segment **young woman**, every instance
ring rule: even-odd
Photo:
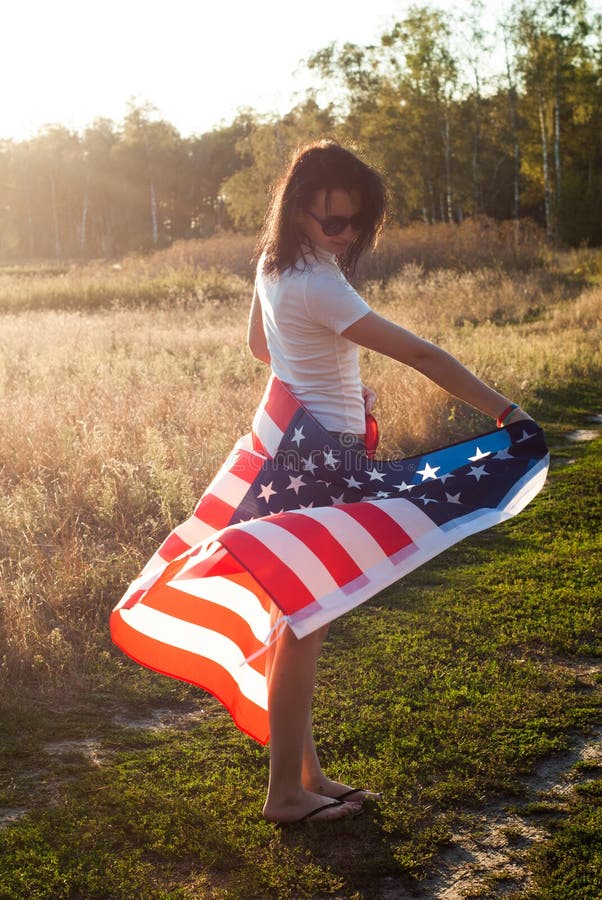
[[[345,148],[331,141],[321,141],[298,150],[275,192],[260,241],[256,285],[250,314],[248,340],[252,354],[267,364],[323,426],[331,432],[353,436],[361,449],[365,430],[365,417],[375,402],[375,393],[362,384],[359,371],[358,344],[415,368],[443,388],[500,422],[530,418],[525,412],[477,378],[450,354],[374,312],[346,280],[364,251],[374,246],[386,214],[386,190],[378,173]],[[379,795],[330,780],[321,769],[312,733],[311,708],[318,659],[328,626],[298,640],[286,625],[279,640],[268,649],[267,681],[271,739],[270,780],[263,815],[272,822],[292,822],[311,817],[315,820],[334,820],[357,812],[363,801]],[[272,607],[272,625],[280,617],[279,609]]]

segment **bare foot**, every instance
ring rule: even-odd
[[[376,800],[380,799],[382,795],[376,792],[360,789],[355,789],[348,785],[343,784],[330,779],[323,775],[318,781],[314,781],[310,784],[305,785],[307,789],[324,797],[331,797],[335,800],[351,791],[354,791],[345,802],[361,803],[365,800]]]
[[[276,803],[272,801],[266,801],[263,810],[264,818],[271,822],[283,824],[289,824],[298,822],[308,817],[313,821],[334,821],[359,812],[361,808],[361,803],[352,801],[339,803],[333,802],[326,805],[324,802],[325,796],[320,794],[307,791],[303,792],[294,802],[286,803]],[[314,810],[321,810],[314,814]]]

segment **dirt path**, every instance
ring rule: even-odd
[[[477,813],[467,812],[464,824],[456,830],[449,845],[440,853],[435,867],[417,889],[410,892],[391,883],[383,884],[382,900],[466,900],[502,898],[511,894],[520,896],[529,886],[530,880],[527,853],[534,843],[542,841],[549,835],[546,828],[526,812],[528,805],[534,802],[545,802],[563,810],[576,785],[592,776],[574,770],[575,765],[582,761],[602,766],[602,724],[586,736],[574,733],[567,750],[549,756],[538,764],[533,775],[520,780],[526,791],[522,800],[503,800],[489,804]],[[602,693],[602,688],[595,679],[602,669],[599,659],[576,663],[566,661],[563,665],[573,673],[585,689]]]

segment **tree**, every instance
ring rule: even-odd
[[[391,50],[390,62],[397,81],[401,104],[413,112],[415,128],[412,155],[421,171],[423,186],[423,203],[424,217],[433,220],[454,221],[454,210],[452,160],[452,127],[453,103],[458,87],[458,70],[454,54],[450,48],[451,30],[449,19],[442,12],[424,7],[412,7],[404,20],[394,25],[391,31],[382,38],[383,46]]]
[[[257,121],[255,127],[237,143],[237,150],[245,165],[222,183],[221,190],[229,213],[236,227],[244,231],[256,231],[262,223],[271,187],[284,169],[292,152],[298,145],[328,135],[332,128],[332,117],[329,110],[321,110],[313,99],[295,108],[281,119]]]
[[[540,170],[539,180],[543,190],[546,231],[550,238],[558,233],[558,212],[561,204],[562,184],[562,131],[570,114],[567,99],[588,28],[584,0],[545,0],[536,4],[523,0],[512,9],[516,38],[518,69],[522,77],[525,108],[532,121],[535,117],[538,126],[541,162],[539,167],[532,156],[528,154],[527,163],[534,178]]]

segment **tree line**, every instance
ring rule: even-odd
[[[326,135],[352,144],[385,174],[390,188],[392,217],[394,221],[461,222],[466,216],[485,215],[498,219],[532,218],[544,225],[548,237],[573,244],[602,244],[602,15],[593,12],[585,0],[516,0],[492,34],[483,27],[484,10],[482,0],[474,0],[463,17],[423,4],[414,6],[372,45],[332,44],[314,53],[304,64],[315,74],[315,87],[283,117],[269,117],[245,109],[229,124],[200,135],[184,137],[168,122],[156,117],[151,106],[131,106],[122,124],[99,118],[80,135],[56,124],[23,141],[0,140],[0,255],[1,259],[111,257],[131,251],[167,246],[176,239],[207,236],[222,228],[253,232],[261,223],[269,190],[296,145]],[[491,69],[494,47],[498,67]]]

